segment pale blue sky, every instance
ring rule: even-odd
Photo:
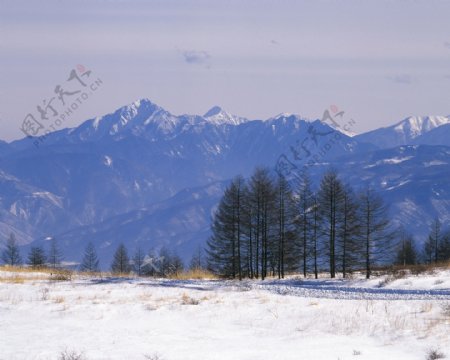
[[[319,118],[326,107],[334,103],[357,122],[356,130],[360,132],[394,123],[410,115],[450,115],[450,1],[249,1],[143,1],[134,0],[34,1],[2,0],[0,5],[0,139],[9,140],[23,136],[18,127],[27,113],[36,111],[36,106],[45,99],[54,96],[53,89],[66,80],[71,69],[77,64],[83,64],[104,81],[103,86],[75,112],[67,126],[74,126],[89,118],[110,112],[139,98],[148,98],[175,114],[190,113],[202,114],[215,104],[230,112],[250,118],[267,118],[282,112],[297,113],[308,118]]]

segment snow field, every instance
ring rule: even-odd
[[[394,300],[373,299],[370,292],[364,300],[364,290],[379,288],[380,280],[336,280],[327,291],[328,295],[342,287],[359,290],[357,299],[337,299],[321,297],[321,288],[330,287],[329,279],[301,281],[293,280],[263,282],[257,281],[231,282],[108,278],[101,280],[78,276],[67,282],[42,280],[27,272],[29,279],[22,282],[0,281],[0,360],[57,359],[63,351],[81,353],[84,359],[140,359],[167,360],[278,359],[283,360],[298,359],[397,359],[426,359],[427,350],[438,349],[450,357],[450,296],[436,299],[432,297],[422,300],[402,299],[402,293]],[[427,286],[445,290],[449,273],[445,272],[431,276],[413,277],[385,283],[392,289],[427,289]],[[319,291],[312,298],[292,290],[310,286]],[[8,278],[6,272],[0,272],[0,279]]]

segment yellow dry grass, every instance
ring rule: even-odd
[[[11,276],[13,277],[8,277],[6,278],[0,277],[0,283],[6,283],[21,284],[25,282],[25,278],[24,277],[16,276]]]
[[[0,267],[0,271],[10,272],[17,273],[38,273],[36,272],[42,273],[46,273],[50,274],[55,272],[55,269],[44,267],[33,268],[31,267],[11,266],[7,265],[3,265],[1,266]]]
[[[73,272],[69,270],[65,269],[55,269],[42,267],[38,268],[24,267],[0,266],[0,282],[7,283],[22,283],[30,281],[42,280],[65,281],[71,280]]]
[[[168,278],[172,279],[183,280],[190,280],[194,279],[201,280],[211,280],[218,279],[218,277],[212,273],[206,270],[202,269],[193,269],[183,272],[174,274],[169,276]]]
[[[59,297],[55,297],[53,300],[55,303],[60,304],[65,302],[65,298],[62,296],[57,296]]]

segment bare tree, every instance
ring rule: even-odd
[[[303,276],[306,277],[308,270],[308,262],[310,250],[310,246],[309,242],[312,238],[311,234],[313,222],[312,215],[313,217],[313,194],[311,188],[311,181],[308,174],[304,173],[301,179],[298,202],[299,214],[298,220],[299,228],[300,252],[302,259]]]
[[[55,269],[60,266],[63,256],[56,238],[55,237],[51,237],[50,241],[49,250],[47,258],[48,263],[49,261],[49,266],[54,269]]]
[[[329,258],[329,268],[331,279],[336,276],[337,243],[338,229],[342,208],[344,194],[342,182],[339,179],[336,170],[329,170],[324,175],[321,182],[318,195],[320,212],[320,216],[321,234],[323,235],[325,242],[325,248]]]
[[[439,251],[441,239],[441,224],[438,218],[434,218],[436,219],[433,221],[429,235],[424,245],[424,255],[428,263],[438,262],[439,258]]]
[[[396,264],[405,266],[408,265],[413,265],[417,263],[418,258],[416,249],[414,245],[414,240],[412,236],[403,229],[400,229],[398,233],[400,237],[400,243],[398,247],[396,259]]]
[[[388,216],[388,209],[382,198],[370,188],[360,194],[360,208],[361,230],[362,238],[364,242],[364,253],[366,273],[366,278],[370,278],[373,265],[377,263],[389,262],[393,254],[393,233],[390,227],[390,222]]]
[[[204,268],[204,259],[203,250],[201,246],[199,245],[196,250],[192,256],[189,266],[190,271],[191,270],[195,270],[202,269]]]
[[[339,252],[338,257],[341,264],[341,269],[344,279],[348,273],[358,265],[359,265],[362,253],[361,231],[361,227],[359,215],[359,205],[355,195],[350,186],[346,185],[343,189],[342,204],[341,208],[340,221],[337,232],[338,238],[338,244]]]
[[[278,236],[277,241],[278,245],[277,252],[277,257],[276,261],[278,277],[283,279],[287,270],[293,270],[296,266],[297,259],[295,258],[295,224],[294,222],[296,209],[293,194],[288,182],[282,175],[279,175],[277,185],[278,190],[276,198],[276,205],[278,229]]]
[[[139,244],[133,256],[132,264],[133,262],[133,271],[139,276],[141,276],[143,272],[144,261],[145,259],[145,254],[141,247],[140,248]]]

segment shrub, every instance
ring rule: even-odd
[[[86,360],[86,359],[83,353],[79,353],[75,351],[71,350],[66,350],[59,354],[58,360]]]
[[[436,349],[430,349],[427,354],[426,360],[434,360],[441,359],[445,358],[445,355],[438,350]]]

